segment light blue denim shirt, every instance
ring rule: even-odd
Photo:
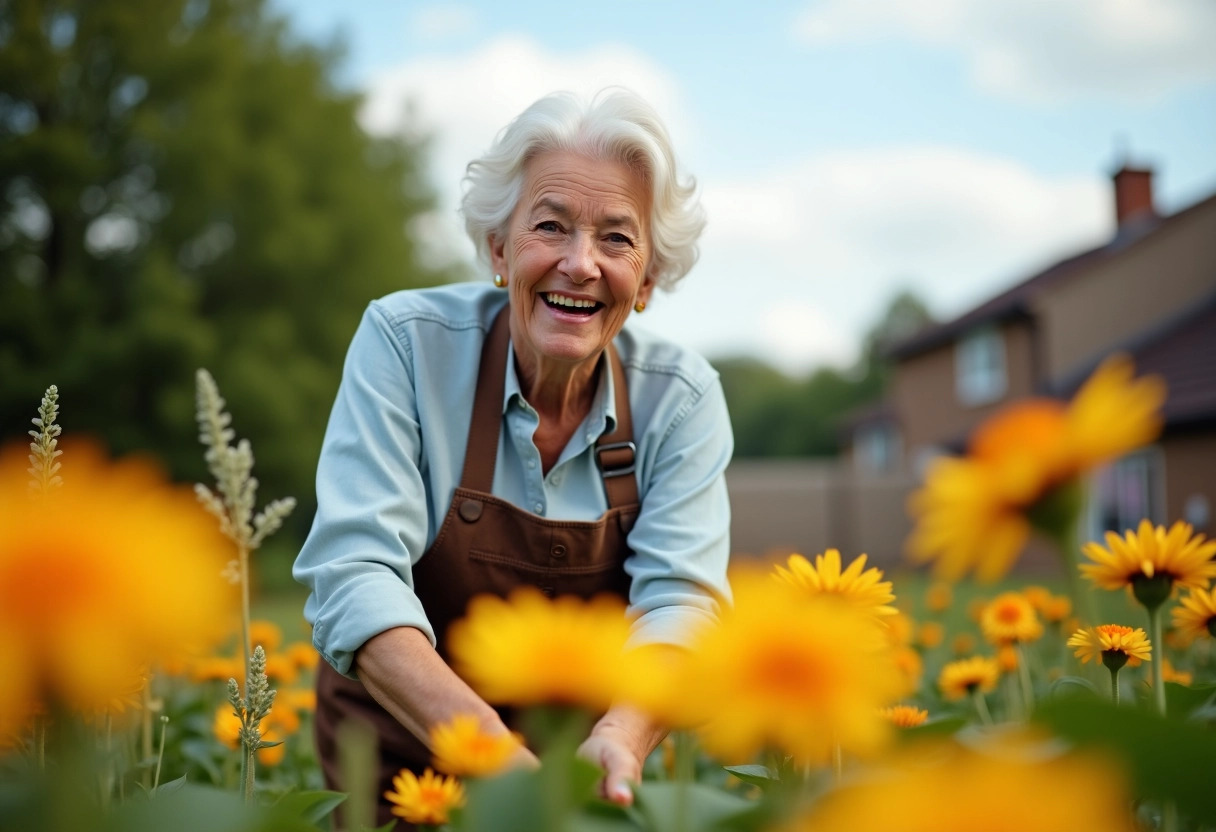
[[[318,651],[338,672],[351,676],[354,652],[374,635],[397,626],[415,626],[435,642],[435,634],[413,589],[412,568],[432,543],[445,516],[462,471],[482,342],[495,316],[506,302],[506,292],[479,283],[394,293],[370,304],[351,343],[317,468],[317,516],[292,573],[311,590],[305,609]],[[627,380],[637,449],[636,472],[642,509],[628,538],[632,643],[681,643],[692,625],[711,619],[728,599],[729,507],[723,473],[734,447],[729,418],[717,374],[702,357],[643,331],[626,328],[615,339]],[[538,515],[554,519],[594,521],[608,509],[603,481],[593,457],[594,442],[616,416],[611,373],[602,372],[590,412],[546,476],[532,438],[540,418],[522,395],[513,360],[508,362],[493,494]]]

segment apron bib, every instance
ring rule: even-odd
[[[631,414],[623,368],[612,344],[607,348],[608,370],[613,373],[617,429],[598,438],[595,451],[604,480],[609,510],[596,521],[558,521],[536,516],[491,494],[502,416],[506,363],[510,359],[508,315],[506,307],[498,315],[484,343],[462,477],[435,540],[414,567],[415,590],[438,639],[437,651],[447,662],[446,633],[449,626],[464,615],[470,599],[482,593],[504,597],[517,587],[533,585],[547,596],[572,595],[587,598],[607,592],[628,599],[629,579],[622,566],[629,553],[626,539],[639,511]],[[322,660],[317,671],[316,744],[328,788],[341,790],[336,747],[336,727],[347,718],[363,719],[375,728],[379,746],[378,825],[392,820],[391,806],[382,794],[392,788],[391,778],[405,767],[420,775],[432,760],[429,750],[375,701],[360,682],[345,678]],[[396,828],[411,828],[401,820]]]

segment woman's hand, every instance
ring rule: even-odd
[[[662,740],[666,732],[643,714],[631,708],[617,705],[611,708],[593,729],[590,735],[578,749],[577,754],[602,769],[605,774],[600,783],[600,796],[620,806],[630,806],[633,801],[632,785],[640,782],[644,760]]]

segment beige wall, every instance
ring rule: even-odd
[[[943,444],[967,435],[974,426],[1013,400],[1030,394],[1035,388],[1032,331],[1025,321],[1014,321],[1001,326],[1000,330],[1004,341],[1008,379],[1008,391],[1000,401],[977,407],[968,407],[960,403],[955,391],[955,357],[953,344],[924,353],[897,365],[892,386],[892,400],[900,425],[905,451],[913,460],[919,448]]]
[[[1216,515],[1216,433],[1210,432],[1206,434],[1197,434],[1169,436],[1160,443],[1165,459],[1165,522],[1170,523],[1185,518],[1184,512],[1187,499],[1192,495],[1203,495],[1206,499],[1211,512]],[[1205,533],[1210,537],[1216,536],[1216,516],[1212,518],[1205,529],[1196,529]]]
[[[1044,370],[1050,380],[1057,380],[1102,357],[1112,345],[1168,321],[1200,300],[1216,292],[1216,200],[1172,222],[1170,226],[1083,273],[1043,291],[1036,300],[1035,311],[1041,326]]]
[[[905,536],[911,527],[903,506],[913,486],[910,476],[861,476],[852,471],[843,460],[739,460],[728,467],[726,478],[732,504],[732,552],[756,556],[783,556],[796,551],[808,556],[836,547],[848,561],[864,551],[872,562],[889,568],[900,561]]]

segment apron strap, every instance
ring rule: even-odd
[[[506,362],[509,358],[509,304],[497,315],[483,344],[461,483],[462,488],[491,494],[502,420],[503,399],[505,390]],[[633,441],[632,420],[624,371],[615,347],[610,343],[607,352],[613,379],[617,429],[599,436],[594,451],[597,464],[601,471],[609,507],[636,506],[639,502],[635,472],[636,447]]]
[[[506,363],[510,336],[509,325],[508,304],[496,317],[483,343],[474,402],[460,487],[491,494],[502,420]]]

